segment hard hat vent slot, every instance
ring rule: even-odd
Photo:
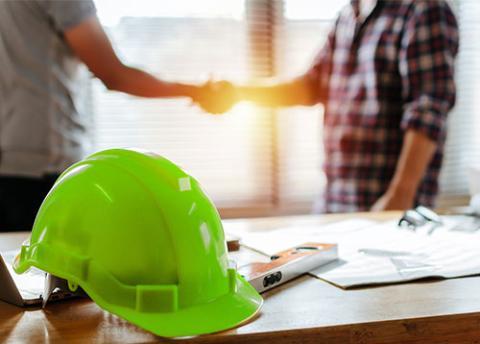
[[[138,285],[136,288],[136,310],[142,312],[174,312],[178,310],[178,287],[175,285]]]

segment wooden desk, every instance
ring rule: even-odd
[[[345,291],[312,277],[305,276],[264,294],[265,303],[261,313],[255,320],[239,328],[222,333],[185,340],[186,342],[205,343],[424,343],[479,343],[480,336],[480,277],[421,282]],[[27,343],[50,342],[173,342],[152,335],[125,321],[104,311],[87,299],[51,304],[44,310],[38,308],[22,309],[0,302],[0,342],[23,342]],[[342,217],[336,216],[312,216],[226,221],[227,225],[232,224],[244,226],[245,230],[263,231],[288,224],[319,224],[333,221]],[[0,250],[18,247],[27,234],[0,234]],[[242,261],[260,258],[256,253],[243,249],[233,256]],[[374,215],[363,215],[379,219],[397,217],[399,213],[383,213]]]

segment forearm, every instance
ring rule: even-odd
[[[428,165],[431,160],[436,148],[436,143],[423,134],[410,129],[405,132],[403,144],[394,175],[386,191],[371,207],[371,211],[400,210],[405,210],[413,207],[416,193]]]
[[[178,83],[167,82],[159,79],[148,73],[132,67],[122,65],[118,67],[118,71],[112,77],[102,80],[108,89],[122,92],[137,96],[154,98],[155,97],[165,98],[170,97],[187,97],[194,98],[198,91],[198,87],[193,85]]]
[[[196,86],[177,83],[170,83],[159,79],[148,73],[138,69],[124,65],[117,56],[106,34],[96,16],[93,16],[64,32],[65,38],[70,47],[79,59],[87,65],[91,72],[103,82],[107,88],[142,97],[178,97],[185,96],[193,98],[196,94],[197,90]]]
[[[259,105],[274,107],[278,107],[300,105],[315,105],[315,99],[309,86],[304,79],[300,78],[290,82],[271,85],[264,85],[242,86],[238,86],[238,96],[239,100],[251,101]]]
[[[389,191],[400,194],[413,203],[413,201],[419,185],[432,158],[436,148],[436,143],[422,133],[410,129],[405,132],[403,144],[394,175],[389,186]]]

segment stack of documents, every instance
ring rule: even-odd
[[[414,231],[407,228],[399,228],[396,221],[380,223],[363,219],[354,219],[321,226],[286,227],[271,231],[259,233],[233,233],[242,237],[242,244],[268,255],[308,242],[338,243],[340,260],[321,267],[310,273],[315,276],[343,288],[366,285],[402,282],[428,277],[450,278],[480,274],[480,231],[472,231],[471,226],[462,230],[461,223],[468,223],[468,218],[452,216],[443,218],[444,225],[433,228],[429,225]]]

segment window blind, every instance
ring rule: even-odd
[[[168,158],[182,166],[198,179],[219,208],[226,209],[247,208],[247,212],[240,211],[232,214],[243,216],[252,214],[251,209],[256,209],[255,214],[270,214],[276,212],[308,212],[323,186],[322,107],[296,107],[278,111],[241,104],[223,116],[211,116],[183,100],[162,100],[142,99],[108,91],[96,80],[90,90],[94,112],[92,130],[95,150],[111,147],[137,147],[153,151]],[[304,72],[325,40],[326,35],[339,11],[349,0],[332,2],[312,0],[210,0],[203,2],[180,0],[177,5],[156,6],[154,11],[144,11],[155,2],[140,0],[139,5],[126,10],[119,20],[107,28],[119,54],[127,63],[143,68],[164,79],[191,82],[203,82],[211,76],[241,82],[262,78],[288,79]],[[480,122],[475,112],[479,107],[480,46],[479,33],[480,4],[473,0],[456,0],[456,5],[461,34],[461,45],[457,65],[458,103],[450,115],[446,157],[441,176],[442,202],[466,195],[468,187],[467,178],[468,166],[480,162]],[[111,2],[112,8],[123,8],[122,1],[96,0],[98,6]]]
[[[206,191],[219,207],[251,206],[271,202],[272,159],[270,134],[271,128],[270,119],[252,107],[240,105],[231,112],[222,116],[214,116],[206,114],[185,100],[175,100],[143,99],[107,91],[99,81],[93,84],[94,129],[93,133],[95,150],[111,147],[136,147],[153,151],[177,163],[197,178]],[[143,68],[164,79],[189,82],[205,82],[211,75],[233,80],[245,80],[251,72],[248,50],[249,46],[248,33],[243,13],[243,6],[237,6],[242,12],[235,13],[235,17],[197,17],[186,15],[182,17],[169,17],[160,15],[156,17],[123,17],[115,26],[108,28],[108,32],[119,54],[126,63]],[[223,2],[217,0],[219,7]]]
[[[325,178],[321,168],[323,160],[322,129],[323,109],[320,105],[313,107],[296,107],[278,111],[277,116],[278,150],[279,198],[284,207],[296,206],[307,211],[311,208],[312,204],[319,195],[325,183]],[[325,42],[327,34],[340,10],[349,0],[332,2],[309,0],[285,0],[284,5],[284,18],[277,50],[278,78],[287,80],[300,75],[304,73],[312,62],[314,56]]]
[[[469,168],[480,165],[480,78],[480,2],[473,0],[458,0],[452,2],[452,7],[456,12],[460,33],[460,47],[456,63],[456,80],[457,94],[456,105],[449,115],[448,124],[448,130],[444,163],[440,178],[441,190],[439,205],[444,206],[463,204],[467,201],[469,193]]]
[[[293,204],[302,203],[302,211],[308,211],[315,196],[321,190],[321,147],[320,143],[321,109],[292,109],[280,112],[241,104],[229,113],[222,116],[207,115],[186,101],[142,99],[107,91],[98,80],[92,84],[94,150],[116,147],[136,147],[153,151],[166,157],[179,164],[197,178],[219,208],[263,208],[265,214],[283,206],[292,209]],[[138,6],[105,0],[96,0],[100,15],[111,24],[106,28],[118,53],[126,63],[143,68],[164,79],[191,82],[205,81],[211,75],[239,82],[260,78],[286,75],[301,71],[310,61],[314,52],[322,42],[326,30],[342,4],[332,5],[325,2],[303,2],[272,0],[253,0],[225,2],[213,0],[206,1],[214,11],[209,15],[208,10],[199,5],[200,15],[191,9],[182,13],[181,6],[170,6],[169,12],[155,7],[146,14],[139,9],[152,5],[142,0]],[[323,20],[319,24],[308,17],[288,18],[288,13],[301,11],[307,4]],[[127,7],[117,21],[112,20],[112,10]],[[182,4],[197,2],[182,0]],[[236,215],[249,215],[241,212]]]

